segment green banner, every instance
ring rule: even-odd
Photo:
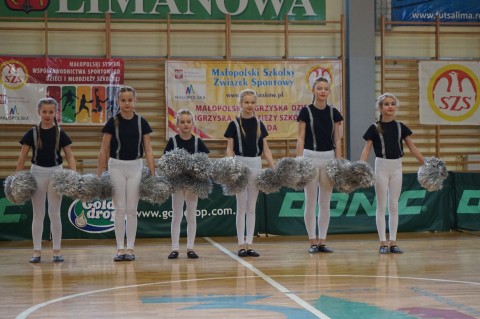
[[[450,172],[442,190],[435,192],[429,192],[419,186],[415,173],[404,174],[402,192],[399,202],[400,215],[399,232],[428,231],[446,231],[454,229],[480,230],[480,174],[468,173],[454,173]],[[258,198],[256,216],[256,233],[263,233],[279,235],[302,235],[306,234],[303,216],[304,206],[304,192],[283,188],[280,192],[267,195],[260,193]],[[63,239],[114,238],[113,224],[114,220],[114,212],[111,200],[83,203],[64,196],[61,207],[63,231]],[[334,192],[331,201],[331,218],[329,233],[376,233],[375,211],[376,205],[374,188],[367,188],[348,194]],[[216,185],[208,199],[199,200],[197,211],[197,235],[202,237],[229,236],[236,236],[236,203],[235,196],[224,196],[220,186]],[[23,205],[14,205],[6,199],[2,188],[0,195],[0,240],[22,240],[31,239],[32,208],[30,200]],[[138,225],[137,238],[153,237],[170,237],[171,213],[171,199],[161,205],[153,205],[140,201],[138,208]],[[45,218],[44,239],[49,239],[49,222]],[[181,236],[186,236],[186,223],[185,218],[182,222]]]
[[[444,231],[454,228],[454,204],[452,188],[452,176],[445,181],[445,186],[441,191],[429,192],[420,187],[416,178],[416,174],[403,174],[402,193],[399,200],[399,231]],[[361,189],[349,194],[333,192],[331,202],[331,217],[329,233],[367,233],[376,232],[376,223],[375,219],[376,201],[374,187],[366,189]],[[303,191],[296,192],[290,189],[282,189],[281,192],[267,195],[268,217],[268,232],[281,235],[306,234],[304,222],[304,195]]]
[[[454,175],[456,188],[455,189],[456,211],[456,221],[459,229],[472,230],[480,230],[480,174],[458,173]]]
[[[305,21],[307,20],[324,21],[326,16],[325,0],[202,0],[165,0],[161,1],[153,0],[44,0],[37,1],[19,0],[6,0],[0,3],[0,16],[9,17],[43,17],[47,11],[49,18],[104,18],[107,12],[111,14],[112,19],[166,19],[168,15],[174,20],[224,20],[227,14],[235,20],[276,20],[283,21],[287,15],[289,20]]]

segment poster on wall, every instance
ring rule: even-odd
[[[57,121],[62,124],[83,125],[103,125],[109,117],[116,113],[115,95],[119,85],[123,84],[124,78],[124,59],[84,58],[64,58],[0,57],[0,124],[38,124],[37,103],[42,98],[49,97],[53,98],[58,102]]]
[[[454,62],[432,61],[420,61],[418,69],[419,71],[419,91],[420,124],[427,124],[477,125],[480,124],[480,115],[479,106],[480,102],[479,91],[480,83],[477,75],[480,74],[480,63],[476,62]]]
[[[297,116],[301,108],[312,103],[313,95],[311,88],[315,78],[322,76],[329,80],[331,89],[328,104],[332,105],[342,112],[342,95],[343,89],[341,61],[332,60],[317,62],[267,62],[242,62],[166,61],[166,75],[167,139],[176,134],[175,114],[181,109],[189,109],[194,115],[195,128],[194,133],[201,138],[221,139],[230,121],[240,114],[239,99],[239,93],[245,89],[253,89],[257,94],[256,116],[265,124],[271,138],[292,138],[297,136]]]
[[[464,0],[460,1],[444,0],[391,0],[391,9],[392,7],[391,17],[392,21],[420,21],[429,22],[436,21],[436,17],[438,16],[441,22],[480,22],[480,2],[477,0]]]

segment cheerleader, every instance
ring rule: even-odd
[[[168,259],[176,259],[179,254],[179,244],[181,223],[183,218],[183,214],[184,202],[186,206],[185,214],[187,222],[187,258],[196,259],[199,257],[194,250],[194,245],[197,227],[196,222],[196,214],[198,199],[198,195],[189,190],[180,189],[172,194],[172,208],[173,212],[171,228],[172,252],[168,255]],[[193,114],[188,110],[184,109],[177,112],[176,121],[179,133],[173,137],[170,138],[164,151],[164,154],[177,148],[184,149],[191,154],[200,152],[209,153],[208,148],[202,140],[191,133],[194,125]]]
[[[236,195],[236,225],[239,249],[238,256],[243,257],[251,256],[256,257],[261,256],[252,248],[255,225],[255,210],[259,190],[256,181],[256,177],[262,168],[262,162],[261,155],[263,154],[270,167],[274,168],[274,161],[266,139],[268,133],[264,124],[255,116],[255,109],[257,101],[257,97],[256,92],[250,89],[246,89],[240,93],[239,99],[241,111],[239,116],[229,123],[224,135],[227,139],[227,146],[226,155],[229,157],[235,156],[235,158],[248,166],[252,172],[251,178],[245,190]]]
[[[405,142],[413,156],[422,164],[424,163],[424,158],[414,144],[411,138],[412,132],[407,126],[400,122],[394,121],[396,110],[399,105],[397,98],[393,94],[385,93],[377,99],[376,107],[379,114],[379,120],[370,126],[363,137],[367,141],[361,155],[361,160],[366,161],[373,146],[376,158],[375,161],[375,189],[377,202],[376,213],[376,223],[380,241],[379,254],[386,254],[391,253],[400,254],[404,252],[397,246],[396,239],[399,220],[398,207],[398,201],[401,193],[402,181],[402,158],[404,154],[402,141]],[[388,199],[389,217],[389,243],[386,239],[386,211],[387,201]]]
[[[32,148],[31,168],[30,170],[32,175],[36,181],[37,189],[32,198],[33,215],[32,228],[32,235],[34,250],[30,263],[39,263],[41,260],[41,245],[45,212],[45,206],[46,198],[48,201],[48,214],[50,219],[53,248],[53,262],[63,262],[64,260],[61,254],[61,246],[62,228],[60,212],[62,196],[54,190],[51,182],[54,172],[62,169],[63,160],[61,154],[62,148],[69,168],[74,171],[76,170],[76,163],[70,146],[72,142],[68,136],[57,123],[56,115],[58,104],[56,100],[52,98],[44,98],[39,100],[37,107],[37,111],[41,119],[39,123],[27,132],[20,141],[21,149],[16,169],[17,172],[23,170],[30,148]]]
[[[112,199],[115,212],[115,219],[114,224],[117,249],[117,253],[113,259],[115,262],[135,260],[134,249],[137,227],[137,211],[140,183],[144,164],[142,158],[144,154],[151,175],[155,175],[154,157],[152,151],[150,135],[152,130],[147,120],[134,112],[136,101],[136,92],[131,86],[120,87],[117,93],[117,103],[119,107],[118,113],[109,119],[102,130],[103,138],[98,158],[97,175],[100,177],[108,157],[108,169],[113,189]],[[127,240],[127,245],[125,250],[125,235]]]
[[[327,176],[326,167],[328,161],[334,158],[341,158],[340,135],[340,124],[343,120],[342,116],[336,108],[327,104],[328,97],[330,93],[330,84],[327,78],[319,77],[314,80],[312,91],[313,93],[313,100],[311,104],[301,109],[297,118],[298,124],[298,136],[296,148],[296,153],[297,157],[303,156],[312,160],[318,165],[319,171],[319,175],[306,185],[304,189],[305,197],[305,206],[304,217],[306,228],[310,243],[309,253],[332,253],[333,251],[326,246],[326,238],[330,220],[330,203],[333,187]],[[319,208],[319,215],[317,221],[316,214],[317,201]],[[317,232],[317,223],[318,225],[318,235]]]

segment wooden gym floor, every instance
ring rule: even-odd
[[[305,318],[360,319],[390,318],[397,319],[431,318],[440,319],[459,319],[480,318],[480,232],[448,232],[443,233],[400,233],[398,244],[406,253],[402,255],[378,255],[377,234],[345,235],[329,235],[328,244],[334,250],[333,254],[307,254],[308,242],[304,236],[273,236],[254,238],[254,248],[262,255],[258,258],[238,258],[235,238],[197,238],[195,250],[201,258],[196,260],[187,259],[183,237],[180,257],[175,260],[166,259],[170,249],[170,239],[138,239],[136,245],[136,261],[113,263],[115,248],[113,240],[63,240],[64,263],[53,263],[49,243],[45,241],[41,264],[28,263],[32,253],[31,242],[0,242],[0,310],[0,318],[224,318],[301,319]]]

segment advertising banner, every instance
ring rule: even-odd
[[[0,57],[0,124],[37,124],[39,120],[37,109],[37,103],[41,98],[50,97],[55,99],[59,105],[57,112],[57,122],[64,124],[102,125],[116,112],[115,97],[116,91],[124,80],[124,59],[83,58],[54,58]]]
[[[427,124],[480,125],[480,112],[479,110],[480,98],[479,94],[480,82],[477,75],[480,74],[480,63],[476,62],[454,62],[432,61],[420,61],[418,66],[419,74],[419,90],[420,124]]]
[[[434,192],[429,192],[419,186],[415,173],[404,174],[402,191],[399,203],[399,232],[430,231],[448,231],[454,229],[480,230],[480,186],[478,182],[480,173],[456,173],[450,172],[442,190]],[[306,235],[304,220],[304,192],[283,188],[280,192],[269,194],[259,194],[256,210],[256,233],[280,235]],[[115,214],[111,200],[83,203],[63,196],[61,211],[64,239],[87,239],[114,238],[114,220]],[[375,218],[376,204],[374,188],[358,190],[349,194],[334,192],[331,201],[331,217],[329,234],[368,233],[376,233],[376,223]],[[203,237],[236,236],[236,197],[223,195],[221,187],[215,185],[212,194],[206,199],[200,199],[197,208],[197,235]],[[23,205],[14,205],[6,199],[2,188],[0,192],[0,240],[31,240],[32,207],[30,200]],[[140,201],[138,208],[138,225],[137,238],[156,238],[170,237],[170,229],[172,213],[170,199],[161,205],[153,205]],[[44,239],[50,239],[48,217],[45,218]],[[181,236],[186,236],[186,223],[185,218],[182,222]]]
[[[392,21],[435,21],[438,15],[441,22],[480,22],[480,2],[477,0],[464,0],[460,1],[444,0],[391,0],[392,15]]]
[[[257,117],[263,121],[269,133],[270,138],[292,138],[297,136],[297,116],[301,108],[313,102],[313,94],[311,89],[314,79],[321,75],[330,81],[331,92],[328,103],[342,112],[342,96],[343,86],[341,61],[333,61],[317,62],[242,62],[166,61],[166,76],[167,138],[176,134],[175,114],[181,109],[188,109],[194,114],[195,132],[200,138],[222,138],[229,122],[239,115],[240,111],[239,102],[239,93],[246,88],[256,91],[258,98],[255,112]]]
[[[470,230],[480,230],[480,178],[479,174],[459,173],[455,175],[455,197],[457,202],[456,213],[456,220],[459,229]]]
[[[111,14],[112,19],[166,19],[169,14],[171,19],[182,20],[223,20],[227,14],[233,19],[244,20],[278,20],[283,21],[287,15],[289,20],[313,20],[324,21],[326,14],[325,0],[257,0],[253,1],[247,0],[228,1],[224,0],[167,0],[163,1],[151,0],[39,0],[34,1],[24,0],[5,0],[0,3],[0,16],[13,17],[44,17],[46,12],[50,18],[104,18],[107,12]]]

